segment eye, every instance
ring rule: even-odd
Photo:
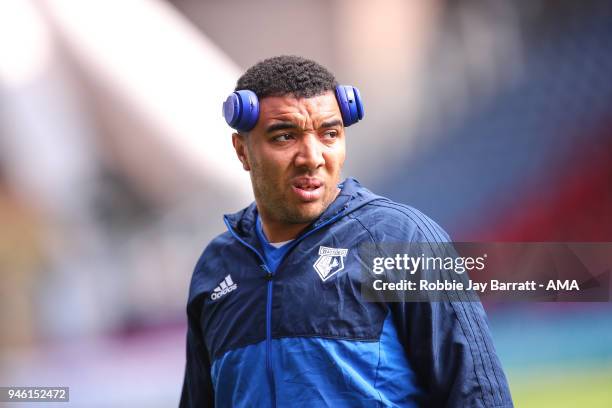
[[[290,140],[293,139],[293,135],[292,135],[289,133],[282,133],[284,134],[280,134],[273,137],[272,140],[276,142],[285,142]]]
[[[326,131],[323,135],[323,138],[328,139],[334,139],[338,137],[338,131],[334,130],[328,130],[330,131]]]

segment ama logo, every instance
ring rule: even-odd
[[[319,248],[319,257],[313,265],[314,268],[322,280],[324,282],[332,276],[344,269],[344,259],[348,253],[348,249],[332,248],[321,246]]]

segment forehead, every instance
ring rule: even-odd
[[[276,120],[322,120],[341,115],[335,96],[332,90],[320,95],[308,98],[297,98],[293,95],[275,96],[262,98],[260,102],[260,122],[265,123]]]

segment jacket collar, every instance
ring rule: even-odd
[[[347,214],[361,207],[371,201],[382,198],[374,194],[363,186],[354,178],[348,178],[338,185],[341,191],[334,201],[330,204],[320,217],[305,229],[300,235],[318,227],[335,217],[341,218]],[[257,208],[254,201],[246,208],[238,212],[224,216],[230,228],[239,236],[251,244],[259,247],[256,235],[256,230]],[[343,216],[339,216],[342,212]]]

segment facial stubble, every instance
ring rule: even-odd
[[[289,180],[278,180],[278,183],[270,183],[269,180],[276,179],[276,174],[268,174],[263,165],[250,154],[250,174],[254,195],[258,206],[258,210],[278,222],[289,224],[309,224],[318,218],[336,197],[337,193],[335,186],[339,180],[336,180],[334,184],[334,191],[329,192],[327,184],[324,188],[326,188],[323,201],[315,203],[316,207],[311,204],[305,204],[302,206],[289,196]],[[307,170],[301,173],[297,172],[294,176],[307,175]]]

